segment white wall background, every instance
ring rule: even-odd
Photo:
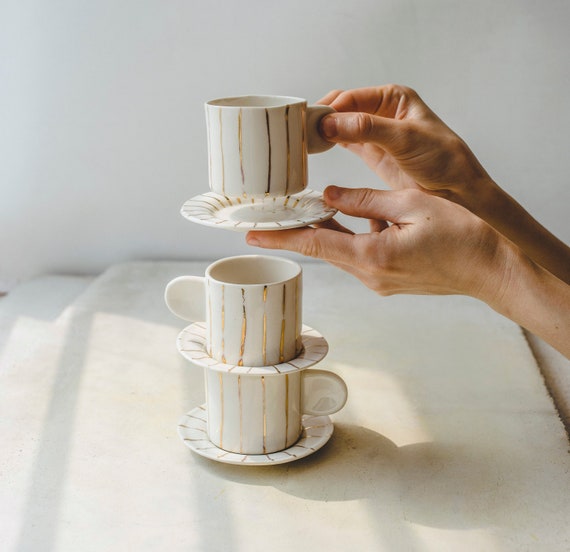
[[[395,82],[412,85],[449,125],[465,138],[495,179],[563,240],[570,243],[570,188],[568,175],[570,143],[570,31],[570,2],[564,0],[520,1],[370,0],[296,0],[275,3],[268,0],[0,0],[0,288],[43,272],[98,272],[114,262],[135,259],[202,259],[253,251],[239,234],[193,225],[179,216],[179,207],[192,196],[207,191],[207,162],[203,102],[213,97],[251,93],[270,93],[301,96],[313,102],[331,89]],[[382,183],[348,152],[337,148],[310,160],[311,188],[322,190],[327,183],[381,187]]]

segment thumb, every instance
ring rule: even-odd
[[[410,189],[394,191],[377,190],[366,188],[353,189],[334,186],[328,186],[324,192],[324,199],[328,205],[347,215],[376,220],[383,220],[395,223],[403,223],[408,222],[410,210],[417,200],[421,201],[421,197],[417,197],[426,195]]]
[[[362,112],[356,112],[352,113],[336,113],[325,116],[320,123],[320,132],[328,141],[346,143],[361,143],[372,142],[382,145],[393,137],[398,127],[398,123],[392,119],[373,115]]]

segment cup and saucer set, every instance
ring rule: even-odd
[[[181,276],[168,283],[165,292],[166,305],[177,317],[192,323],[181,331],[177,339],[177,350],[195,366],[204,370],[206,401],[183,416],[178,425],[179,437],[194,453],[219,462],[255,466],[282,464],[306,457],[325,445],[334,431],[330,417],[345,405],[348,393],[345,382],[336,374],[311,367],[324,359],[328,351],[327,341],[318,331],[302,323],[302,268],[292,260],[266,255],[245,255],[221,259],[211,264],[203,276]],[[323,202],[321,194],[307,189],[307,154],[325,151],[333,146],[321,138],[317,130],[319,120],[333,110],[327,106],[308,106],[304,99],[276,96],[245,96],[215,100],[206,104],[210,182],[210,192],[187,201],[182,208],[182,215],[196,223],[237,231],[274,230],[304,226],[329,219],[336,213]]]
[[[210,191],[192,198],[183,205],[181,213],[184,217],[199,224],[243,232],[251,230],[276,230],[304,226],[324,221],[332,217],[337,212],[324,204],[321,193],[307,189],[308,173],[308,154],[324,152],[334,145],[323,139],[317,129],[320,118],[334,111],[330,106],[309,105],[301,98],[273,96],[245,96],[213,100],[206,104]]]

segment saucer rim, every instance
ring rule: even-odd
[[[244,454],[227,451],[212,443],[207,435],[207,411],[205,402],[184,414],[180,419],[177,426],[177,432],[184,445],[197,454],[205,458],[222,463],[235,465],[250,466],[263,466],[284,464],[305,458],[315,453],[327,444],[334,432],[334,425],[329,415],[302,415],[302,432],[300,438],[291,446],[276,452],[264,454]],[[188,431],[199,431],[205,434],[205,439],[185,437],[184,433]],[[317,442],[308,447],[304,446],[303,442],[312,438],[318,438]],[[308,429],[323,429],[319,435],[307,434]],[[196,421],[189,422],[197,427],[188,426],[188,419]],[[199,447],[198,443],[207,444],[207,447]],[[301,449],[296,454],[291,453],[295,449]],[[216,452],[222,453],[216,456]]]
[[[245,199],[222,195],[209,191],[193,197],[185,202],[180,210],[181,215],[186,219],[201,225],[241,232],[256,230],[275,231],[302,227],[328,220],[334,216],[338,211],[324,203],[321,192],[307,188],[301,192],[287,196],[252,198]],[[233,221],[225,219],[220,219],[213,215],[211,211],[215,213],[232,206],[231,202],[236,201],[240,202],[247,201],[251,204],[262,204],[280,199],[287,201],[299,202],[303,200],[309,200],[314,203],[320,201],[322,208],[318,216],[292,217],[281,221],[261,222]],[[205,199],[214,199],[220,206],[208,202],[208,207],[192,206],[192,211],[201,212],[200,216],[196,214],[189,215],[191,203],[197,201],[204,202]]]
[[[322,361],[328,355],[329,347],[327,340],[316,330],[303,324],[300,336],[303,347],[301,352],[292,360],[278,364],[263,366],[240,366],[233,364],[225,364],[217,361],[208,354],[205,345],[205,336],[192,333],[202,341],[190,340],[182,336],[191,333],[194,329],[198,329],[200,334],[205,333],[206,329],[205,322],[194,322],[180,331],[175,342],[178,351],[183,357],[199,367],[206,368],[219,372],[246,375],[274,375],[297,372],[307,369]],[[184,338],[186,342],[191,341],[200,347],[200,350],[182,350],[181,346]],[[295,362],[302,364],[300,365],[292,364]],[[198,359],[197,355],[202,355]]]

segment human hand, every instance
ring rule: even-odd
[[[434,195],[439,195],[464,205],[469,202],[466,196],[480,191],[490,178],[465,142],[438,118],[412,89],[397,85],[388,85],[341,91],[332,91],[318,103],[332,106],[338,112],[324,117],[321,123],[321,134],[329,140],[344,146],[361,157],[367,164],[384,182],[394,189],[417,188]]]
[[[322,118],[321,134],[331,141],[339,143],[358,155],[393,189],[415,188],[448,199],[468,209],[518,246],[526,255],[566,283],[570,283],[570,248],[545,228],[491,179],[464,141],[451,130],[436,116],[413,90],[396,84],[345,91],[332,91],[318,103],[332,106],[338,112]]]
[[[401,293],[428,294],[468,294],[490,302],[501,291],[509,257],[498,246],[505,240],[486,223],[462,207],[437,197],[430,197],[416,190],[382,191],[367,189],[349,189],[330,186],[324,192],[326,203],[346,214],[369,219],[371,232],[364,234],[355,234],[335,221],[324,222],[317,228],[303,228],[270,232],[256,231],[247,233],[247,242],[258,247],[289,250],[328,261],[359,278],[365,285],[382,295]]]

